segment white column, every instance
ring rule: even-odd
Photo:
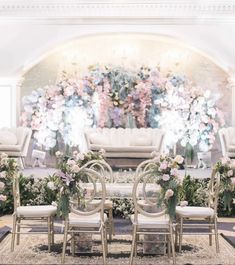
[[[0,127],[14,127],[18,125],[19,107],[19,93],[18,89],[19,89],[18,85],[19,79],[18,77],[0,77]]]
[[[232,119],[231,124],[234,128],[235,126],[235,75],[231,75],[228,81],[229,81],[229,84],[231,88],[232,98],[231,96],[232,104]]]

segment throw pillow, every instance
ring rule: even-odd
[[[0,130],[0,144],[5,145],[16,145],[17,143],[17,139],[15,134],[9,130]]]

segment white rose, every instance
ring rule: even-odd
[[[56,157],[60,157],[63,156],[63,153],[59,151],[58,150],[55,154]]]
[[[183,207],[187,206],[188,205],[188,201],[180,201],[180,206]]]
[[[232,180],[231,181],[232,185],[235,185],[235,177],[234,177],[230,179]]]
[[[180,155],[176,155],[176,157],[174,159],[175,162],[179,164],[182,164],[184,160],[184,158]]]
[[[78,165],[76,165],[76,164],[71,167],[72,172],[77,173],[78,173],[80,169]]]
[[[56,188],[53,182],[51,181],[50,180],[47,184],[47,187],[52,190],[56,190]]]
[[[58,205],[54,200],[51,204],[52,206],[57,207]]]
[[[6,171],[2,171],[1,173],[0,171],[0,178],[5,179],[6,177]]]
[[[77,160],[82,160],[80,161],[84,160],[85,157],[83,153],[78,153],[77,156]]]
[[[164,181],[168,181],[170,178],[171,177],[167,174],[164,174],[162,177],[162,178]]]
[[[6,201],[7,197],[4,195],[0,195],[0,201]]]

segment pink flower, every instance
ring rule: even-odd
[[[73,166],[77,163],[72,159],[70,159],[67,161],[67,165],[72,167]]]
[[[3,182],[0,182],[0,191],[4,189],[5,185]]]
[[[1,173],[0,171],[0,178],[5,179],[6,177],[6,171],[2,171]]]
[[[225,165],[230,163],[231,162],[229,158],[227,157],[222,157],[221,160],[222,165]]]
[[[235,177],[234,177],[230,179],[232,180],[231,181],[232,185],[235,185]]]
[[[228,178],[229,177],[232,177],[233,175],[233,170],[231,168],[227,173]]]
[[[167,174],[164,174],[162,177],[162,178],[164,181],[168,181],[170,178],[171,177]]]
[[[74,164],[71,168],[72,172],[77,173],[78,173],[80,168],[79,167],[79,166],[75,164],[75,166]]]
[[[78,153],[76,158],[78,159],[76,160],[81,160],[81,161],[85,159],[85,157],[83,153]]]
[[[159,171],[167,169],[168,165],[167,162],[162,162],[160,165],[159,169],[161,170]]]
[[[172,189],[168,189],[165,194],[165,198],[168,199],[174,195],[174,191]]]
[[[176,168],[172,168],[170,172],[170,174],[176,177],[180,174],[179,173],[177,169]]]
[[[2,195],[0,195],[0,201],[6,201],[7,197],[8,196]]]

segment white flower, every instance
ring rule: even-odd
[[[80,169],[78,165],[76,164],[71,167],[71,171],[75,173],[78,173]]]
[[[222,157],[221,160],[222,165],[230,164],[231,161],[230,158],[226,157]]]
[[[71,167],[75,165],[76,163],[73,159],[70,159],[67,161],[67,165]]]
[[[188,201],[180,201],[180,206],[183,207],[187,206],[188,205]]]
[[[99,151],[99,153],[103,156],[104,156],[106,152],[102,147]]]
[[[58,150],[55,154],[56,158],[57,156],[58,158],[63,156],[63,153],[59,151]]]
[[[174,195],[174,191],[172,189],[168,189],[165,194],[165,198],[168,199]]]
[[[164,174],[162,177],[162,178],[164,181],[168,181],[170,178],[171,177],[167,174]]]
[[[227,173],[228,178],[229,177],[232,177],[233,175],[233,170],[231,168]]]
[[[1,178],[5,179],[6,177],[6,171],[2,171],[1,173],[0,171],[0,178]]]
[[[4,189],[5,185],[3,182],[0,182],[0,191]]]
[[[78,153],[76,158],[78,159],[76,160],[80,160],[83,161],[85,157],[83,153]]]
[[[47,187],[52,190],[56,190],[56,188],[53,182],[51,181],[50,180],[47,184]]]
[[[235,185],[235,177],[234,177],[230,179],[232,180],[231,181],[232,185]]]
[[[0,197],[0,201],[6,201],[7,197],[6,196],[1,194]]]
[[[154,151],[151,153],[151,157],[155,157],[159,154],[155,151]]]
[[[177,169],[176,168],[172,168],[170,172],[171,175],[177,177],[178,177],[179,173]]]
[[[57,207],[59,205],[54,201],[50,204],[53,206]]]
[[[179,164],[182,164],[184,160],[184,158],[180,155],[176,155],[176,157],[174,159],[175,162]]]

